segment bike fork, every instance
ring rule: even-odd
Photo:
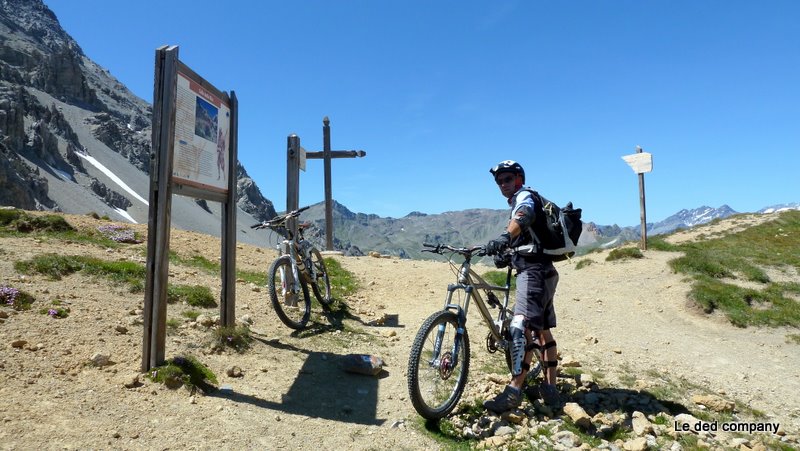
[[[291,264],[291,271],[287,274],[286,268],[280,267],[280,274],[284,299],[286,299],[286,303],[290,305],[295,305],[298,301],[296,299],[300,292],[300,287],[298,270],[295,264]]]
[[[459,324],[457,328],[452,350],[444,354],[445,359],[443,359],[442,348],[444,340],[444,336],[447,324],[444,323],[439,325],[434,343],[433,355],[431,361],[431,365],[440,368],[440,370],[449,371],[454,368],[461,351],[461,341],[464,334],[464,326]],[[446,365],[448,368],[442,368],[442,365]]]

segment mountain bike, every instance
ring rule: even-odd
[[[474,256],[485,256],[484,246],[475,246],[468,248],[458,248],[443,244],[432,245],[425,243],[423,251],[442,254],[450,253],[449,262],[457,277],[457,283],[448,285],[444,307],[427,318],[419,329],[412,346],[408,366],[408,388],[411,401],[416,411],[423,417],[430,420],[439,419],[447,415],[455,408],[463,393],[468,377],[470,358],[470,344],[466,324],[469,304],[473,300],[489,330],[485,343],[489,353],[504,351],[506,364],[511,370],[511,341],[509,326],[514,312],[508,307],[512,269],[508,268],[505,286],[499,286],[488,283],[471,268],[471,261]],[[534,348],[535,362],[526,378],[526,383],[530,383],[541,374],[541,354]],[[465,259],[459,268],[451,258],[456,253]],[[499,309],[496,318],[492,317],[489,307]],[[502,302],[495,292],[504,293]]]
[[[310,317],[312,302],[307,288],[310,284],[316,299],[325,307],[331,304],[330,280],[321,253],[313,244],[304,238],[304,231],[310,224],[299,224],[296,236],[287,225],[287,221],[297,217],[310,207],[307,206],[251,226],[254,229],[270,228],[284,238],[276,245],[280,255],[271,265],[268,272],[268,289],[271,302],[280,320],[290,328],[301,329],[305,327]]]

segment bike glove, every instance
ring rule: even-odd
[[[497,238],[488,242],[485,249],[487,255],[495,255],[499,254],[503,251],[509,247],[511,240],[510,232],[504,232]]]

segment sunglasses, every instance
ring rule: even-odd
[[[516,177],[512,175],[507,176],[502,178],[497,178],[496,181],[497,184],[500,185],[508,183],[514,181]]]

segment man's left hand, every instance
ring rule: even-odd
[[[509,247],[511,241],[511,237],[509,232],[503,232],[499,237],[488,242],[485,249],[487,255],[496,255],[500,253]]]

